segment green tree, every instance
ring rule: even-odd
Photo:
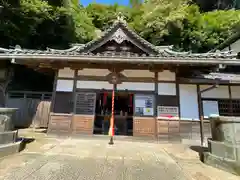
[[[85,42],[91,39],[94,31],[94,27],[84,8],[83,8],[77,4],[75,4],[70,1],[62,6],[56,5],[58,6],[50,5],[47,1],[37,0],[20,0],[19,4],[15,5],[2,0],[1,4],[5,7],[4,8],[1,17],[5,17],[0,19],[0,28],[1,46],[6,47],[10,46],[14,46],[18,44],[26,48],[39,48],[44,49],[47,47],[65,48],[69,46],[70,43],[79,42]]]
[[[189,13],[184,29],[182,36],[182,44],[183,49],[191,50],[197,52],[204,52],[208,51],[212,49],[217,45],[221,43],[233,33],[235,29],[236,25],[240,23],[240,11],[230,10],[226,11],[222,10],[204,13],[200,13],[196,10],[195,12]]]
[[[133,8],[136,8],[140,6],[143,2],[142,0],[130,0],[130,3]]]
[[[74,27],[75,31],[76,42],[83,43],[85,43],[91,40],[95,37],[95,28],[92,22],[92,19],[88,14],[85,8],[79,5],[77,0],[72,0],[70,5],[69,10]]]
[[[147,0],[143,5],[141,11],[143,12],[141,16],[136,16],[133,26],[140,34],[142,36],[146,39],[154,44],[158,45],[163,44],[174,43],[174,39],[168,38],[168,42],[167,43],[164,39],[172,35],[176,37],[177,33],[178,35],[183,28],[183,21],[186,17],[187,14],[188,2],[183,0],[172,0],[174,1],[166,0]],[[175,33],[176,34],[169,34],[171,33]]]

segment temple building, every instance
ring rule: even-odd
[[[37,50],[23,49],[19,47],[12,49],[0,49],[0,59],[9,61],[13,65],[19,65],[39,70],[50,69],[55,72],[55,77],[52,81],[53,85],[51,92],[50,101],[49,119],[47,125],[48,133],[87,134],[108,134],[112,105],[112,93],[115,92],[114,107],[115,114],[114,125],[116,135],[150,137],[162,139],[200,139],[200,129],[207,138],[208,130],[208,117],[212,114],[230,116],[240,116],[240,75],[237,74],[239,70],[240,62],[236,53],[228,50],[205,53],[178,52],[174,51],[172,46],[155,46],[142,38],[127,26],[125,21],[119,18],[102,36],[85,44],[73,44],[70,49],[60,50],[55,49]]]

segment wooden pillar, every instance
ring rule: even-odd
[[[158,72],[155,72],[155,94],[154,92],[155,97],[154,100],[155,98],[154,105],[154,110],[155,108],[154,112],[155,120],[155,124],[154,135],[157,140],[158,136],[158,117],[157,110],[158,112],[157,108],[157,104],[158,92]]]
[[[77,80],[78,70],[76,69],[74,69],[74,77],[73,82],[74,80],[73,85],[72,100],[72,109],[73,107],[72,112],[73,115],[71,119],[70,129],[73,133],[73,125],[74,127],[73,123],[74,119],[74,115],[76,114],[76,94]]]
[[[175,73],[175,77],[176,89],[176,93],[178,104],[178,116],[180,121],[181,117],[181,113],[180,108],[181,108],[180,99],[180,87],[179,83],[177,79],[177,75],[178,69],[176,69]]]
[[[50,112],[53,112],[55,104],[56,91],[57,85],[57,81],[58,73],[59,69],[55,69],[54,73],[55,73],[54,81],[53,86],[52,94],[51,103]]]
[[[77,82],[78,71],[76,68],[74,71],[74,75],[73,90],[72,100],[73,106],[73,114],[76,114],[76,96]]]
[[[176,82],[176,93],[178,104],[178,116],[180,120],[181,116],[181,114],[180,107],[181,109],[180,98],[180,87],[178,82]]]
[[[201,98],[201,93],[199,83],[197,86],[197,91],[198,103],[199,111],[200,127],[201,143],[202,147],[203,146],[204,140],[204,123],[203,121],[204,119],[203,106]]]
[[[229,108],[230,114],[232,117],[233,115],[233,107],[232,96],[231,87],[232,86],[228,85],[229,97],[230,104],[229,102],[230,106]]]

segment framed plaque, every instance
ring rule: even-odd
[[[154,116],[154,96],[152,95],[137,95],[139,94],[135,95],[135,103],[134,101],[135,107],[135,115],[138,116]]]
[[[96,93],[77,93],[76,96],[76,114],[95,115],[93,114],[95,114],[96,100]]]
[[[176,106],[157,106],[157,116],[160,117],[173,118],[177,118],[179,114],[179,108]]]

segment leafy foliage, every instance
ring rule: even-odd
[[[218,11],[214,11],[201,14],[197,11],[195,11],[195,13],[189,15],[187,19],[188,20],[185,24],[182,41],[184,49],[188,48],[187,49],[200,52],[214,48],[214,47],[222,42],[226,39],[234,32],[235,28],[235,26],[239,24],[240,22],[240,11],[230,10],[226,11],[220,10]]]
[[[111,5],[105,5],[94,3],[90,4],[86,7],[79,5],[79,0],[0,0],[0,5],[5,6],[0,17],[0,34],[1,42],[0,46],[5,47],[14,46],[17,44],[25,48],[39,48],[44,49],[47,47],[60,48],[64,48],[68,47],[70,43],[85,43],[95,38],[97,29],[103,31],[111,25],[120,11],[124,15],[131,28],[138,32],[145,39],[156,45],[173,45],[180,50],[190,50],[196,52],[205,52],[213,48],[232,34],[236,25],[240,23],[240,10],[219,10],[204,12],[203,6],[199,7],[197,3],[201,5],[200,0],[196,0],[197,4],[187,0],[146,0],[143,2],[140,0],[131,0],[131,6],[122,6],[117,4]],[[236,1],[221,0],[222,6],[218,9],[225,9],[222,7],[237,7]],[[206,1],[201,0],[202,3]]]

